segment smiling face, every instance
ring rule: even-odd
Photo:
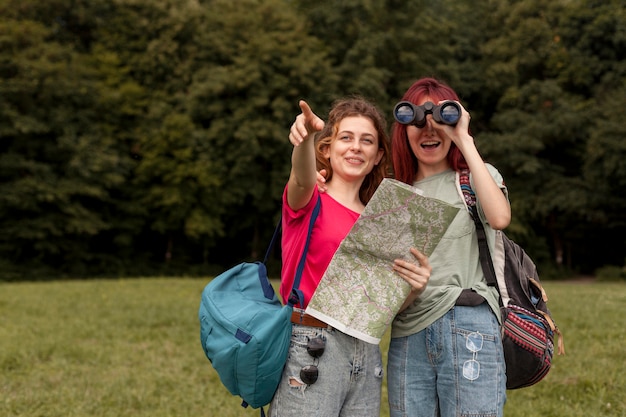
[[[337,126],[337,134],[328,147],[324,148],[324,157],[329,159],[334,175],[339,177],[346,181],[362,181],[380,161],[384,152],[379,146],[379,140],[377,131],[373,123],[369,118],[358,116],[344,117]]]
[[[449,151],[452,143],[450,139],[441,137],[433,127],[432,115],[428,115],[425,126],[421,128],[411,125],[406,127],[407,134],[409,145],[419,163],[417,177],[420,178],[447,170],[450,166],[447,157]],[[421,102],[416,104],[420,105],[428,101],[434,101],[429,97],[425,97]]]

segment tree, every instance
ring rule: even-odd
[[[224,239],[228,244],[222,243],[211,252],[222,260],[233,260],[233,246],[239,246],[239,257],[243,248],[248,248],[252,257],[256,257],[264,249],[279,213],[281,194],[288,177],[291,146],[287,139],[289,127],[299,111],[298,100],[305,99],[322,115],[335,97],[334,77],[323,44],[307,34],[305,24],[284,1],[261,1],[249,0],[238,2],[217,0],[209,3],[201,25],[207,29],[199,34],[195,42],[202,47],[193,64],[193,77],[187,89],[186,110],[201,131],[220,182],[205,191],[213,204],[221,208]]]
[[[623,12],[615,14],[615,4],[591,8],[585,2],[553,2],[546,6],[543,2],[525,1],[510,6],[504,1],[493,15],[502,20],[505,36],[494,38],[484,46],[486,71],[491,95],[500,97],[490,122],[492,132],[481,136],[481,146],[503,171],[509,183],[518,233],[527,235],[529,242],[542,235],[552,252],[552,258],[557,264],[588,271],[592,265],[574,261],[582,253],[596,252],[586,237],[601,225],[587,223],[593,209],[589,204],[597,186],[586,178],[582,168],[588,157],[590,137],[601,121],[594,117],[600,99],[595,94],[608,86],[623,85],[623,63],[617,74],[613,72],[612,66],[624,58],[607,52],[610,48],[599,47],[603,51],[597,51],[598,45],[615,44],[611,31],[623,21]],[[580,34],[591,34],[593,41],[588,41]],[[608,15],[614,26],[607,26]],[[611,257],[601,255],[605,263]]]
[[[307,17],[310,22],[311,34],[332,47],[329,54],[333,69],[341,81],[340,87],[343,94],[361,94],[374,100],[391,115],[391,109],[411,83],[424,76],[436,76],[453,84],[461,78],[456,55],[472,54],[461,33],[461,27],[456,18],[478,8],[465,7],[453,1],[430,2],[420,1],[375,0],[371,1],[344,0],[338,1],[297,2],[299,8]]]
[[[625,10],[623,0],[589,1],[490,0],[485,2],[369,0],[318,1],[268,0],[75,0],[71,1],[0,0],[0,241],[0,261],[3,277],[123,275],[208,272],[207,263],[225,267],[246,257],[258,258],[275,227],[288,174],[291,148],[286,136],[303,97],[323,117],[335,98],[357,93],[376,101],[392,121],[391,109],[414,79],[434,75],[453,86],[472,115],[472,131],[482,154],[505,174],[513,208],[513,223],[508,231],[542,264],[554,264],[587,272],[605,264],[623,264],[626,250],[623,210],[626,206],[622,109],[624,105],[626,62]]]
[[[92,237],[110,227],[101,210],[109,198],[109,190],[123,181],[124,174],[112,141],[103,137],[96,127],[98,117],[97,104],[98,74],[91,66],[88,58],[78,51],[80,43],[71,35],[65,18],[66,6],[47,4],[59,14],[45,15],[40,8],[28,3],[4,2],[1,7],[3,40],[0,86],[0,135],[2,139],[0,163],[0,210],[3,234],[0,238],[0,249],[4,258],[16,264],[25,263],[34,268],[49,266],[66,273],[81,263],[89,262],[91,255],[83,249]],[[34,19],[45,17],[50,25]]]

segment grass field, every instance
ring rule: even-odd
[[[258,416],[258,410],[246,409],[222,385],[200,348],[197,312],[200,295],[207,280],[179,278],[124,280],[97,280],[39,283],[0,283],[0,416],[64,417],[73,416],[147,417],[174,416],[208,416],[213,417]],[[573,417],[626,416],[626,342],[625,338],[626,284],[548,283],[544,284],[550,297],[549,305],[565,336],[567,355],[555,358],[553,368],[545,380],[534,387],[508,392],[505,417]],[[388,416],[385,390],[381,416]],[[388,339],[380,345],[386,353]]]

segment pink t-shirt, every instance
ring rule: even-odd
[[[305,264],[299,288],[304,293],[305,305],[297,307],[305,308],[318,285],[335,252],[358,218],[359,214],[340,204],[327,194],[318,192],[317,188],[308,204],[302,209],[294,211],[287,205],[286,186],[283,195],[282,222],[282,267],[280,293],[285,305],[290,295],[298,264],[305,245],[308,228],[312,213],[319,195],[321,199],[321,208],[313,227]]]

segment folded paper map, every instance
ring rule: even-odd
[[[410,293],[411,286],[392,270],[393,261],[400,258],[413,262],[418,262],[409,251],[412,246],[430,256],[460,209],[439,200],[422,196],[421,191],[404,183],[391,179],[384,179],[347,236],[338,247],[305,312],[343,332],[372,344],[378,344],[396,314]]]

